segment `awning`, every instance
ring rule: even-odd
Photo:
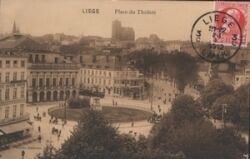
[[[18,122],[20,123],[15,123],[7,125],[1,126],[0,127],[0,132],[4,132],[5,134],[9,134],[17,132],[19,132],[29,129],[33,128],[32,127],[32,126],[26,122]]]

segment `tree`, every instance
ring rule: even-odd
[[[233,86],[225,84],[222,80],[218,79],[215,79],[210,81],[202,92],[201,95],[201,103],[204,108],[209,109],[210,109],[213,104],[216,100],[218,98],[221,96],[229,94],[233,94],[234,92]]]
[[[170,55],[170,59],[166,65],[167,68],[169,68],[168,71],[170,77],[174,79],[180,92],[184,92],[184,90],[187,84],[190,84],[196,81],[198,76],[197,70],[198,72],[198,66],[195,58],[185,52],[175,52],[171,54]]]
[[[226,159],[235,159],[242,155],[247,151],[244,149],[246,145],[241,137],[231,129],[217,130],[210,121],[198,116],[194,118],[192,114],[199,114],[193,105],[194,101],[187,96],[180,96],[174,101],[175,107],[173,104],[172,109],[178,109],[178,111],[172,110],[164,116],[160,123],[155,125],[150,133],[149,140],[150,147],[154,153],[154,151],[162,151],[166,154],[176,154],[181,152],[186,159]],[[181,122],[175,118],[179,115],[183,116]],[[184,106],[185,100],[187,103],[185,108]],[[226,142],[226,139],[229,139],[229,142]],[[192,111],[191,113],[187,111]],[[180,111],[183,110],[183,113]]]
[[[162,63],[160,63],[160,58],[158,54],[152,50],[150,49],[143,49],[145,50],[135,51],[129,54],[127,58],[130,62],[132,64],[138,69],[144,73],[144,75],[151,75],[160,70],[159,68]]]
[[[234,133],[229,133],[226,129],[223,134],[213,126],[211,122],[204,120],[189,121],[185,121],[179,126],[173,124],[177,124],[173,119],[169,113],[163,121],[156,126],[154,128],[150,136],[151,146],[152,150],[159,149],[166,153],[170,153],[175,154],[181,151],[187,159],[201,159],[199,158],[206,159],[236,159],[246,153],[245,149],[246,145],[244,141],[240,136]],[[226,138],[230,138],[229,142],[226,142]]]
[[[80,158],[89,159],[121,159],[127,156],[122,152],[123,148],[120,142],[119,136],[116,129],[111,126],[103,117],[101,113],[89,110],[83,117],[78,124],[77,128],[74,131],[69,139],[63,144],[59,154],[61,159],[82,159]]]
[[[231,95],[225,95],[216,99],[216,100],[213,104],[211,108],[211,114],[214,119],[222,120],[222,111],[224,111],[224,115],[224,120],[227,121],[235,123],[238,123],[240,119],[239,110],[239,104],[235,96]],[[223,109],[223,104],[224,106],[224,110]]]
[[[159,72],[164,72],[172,79],[174,79],[177,85],[178,89],[182,92],[184,92],[185,86],[192,83],[196,81],[198,76],[197,72],[198,68],[196,59],[187,53],[185,52],[180,52],[176,51],[171,53],[158,54],[152,50],[148,49],[150,50],[146,50],[136,51],[130,54],[128,57],[135,67],[142,71],[146,75],[154,75]]]
[[[249,131],[249,112],[250,106],[249,102],[250,94],[250,88],[249,84],[247,85],[243,85],[236,89],[235,93],[235,97],[237,98],[239,105],[238,104],[239,110],[239,112],[240,120],[238,124],[244,128],[245,130]]]
[[[194,101],[193,97],[192,97],[188,95],[181,95],[173,101],[172,105],[171,112],[175,121],[175,122],[180,124],[184,121],[188,120],[189,121],[193,121],[199,119],[203,117],[203,114],[200,105]]]

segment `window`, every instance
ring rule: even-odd
[[[23,59],[21,62],[21,67],[25,67],[25,61]]]
[[[13,99],[16,99],[17,97],[17,88],[14,88],[13,91]]]
[[[21,72],[21,80],[25,80],[25,73],[23,72]]]
[[[50,82],[49,78],[46,78],[46,86],[49,87],[50,86]]]
[[[17,117],[16,116],[17,106],[15,104],[13,107],[13,118]]]
[[[56,56],[54,59],[54,63],[58,63],[58,58]]]
[[[39,86],[43,86],[43,79],[41,77],[39,80]]]
[[[20,107],[20,116],[23,116],[24,112],[24,104],[21,104]]]
[[[75,86],[75,80],[76,79],[72,78],[72,86]]]
[[[17,72],[14,72],[13,75],[13,81],[16,81],[17,79]]]
[[[2,73],[0,73],[0,84],[2,80]]]
[[[10,73],[8,72],[6,72],[5,78],[5,82],[9,82],[10,80]]]
[[[37,55],[35,55],[35,62],[39,62],[39,56]]]
[[[45,55],[42,55],[42,62],[45,63]]]
[[[21,91],[20,96],[21,98],[25,98],[25,88],[23,87],[21,87]]]
[[[56,86],[56,78],[53,78],[53,86]]]
[[[66,85],[67,87],[69,83],[69,79],[67,78],[66,78]]]
[[[33,56],[31,55],[29,55],[29,59],[28,60],[29,62],[33,62]]]
[[[2,61],[0,59],[0,68],[2,68]]]
[[[60,86],[64,85],[63,84],[63,80],[64,79],[60,78],[59,83]]]
[[[2,101],[2,90],[0,88],[0,101]]]
[[[9,68],[10,66],[10,61],[8,59],[6,62],[6,68]]]
[[[34,77],[32,80],[32,87],[35,87],[36,85],[36,79]]]
[[[5,109],[5,119],[8,119],[9,117],[9,109],[10,109],[8,105]]]
[[[13,61],[13,66],[16,67],[18,67],[18,61],[16,60]]]

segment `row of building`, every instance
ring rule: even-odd
[[[18,136],[25,137],[31,129],[31,125],[28,124],[29,116],[26,112],[26,102],[30,103],[65,100],[71,98],[77,97],[84,90],[105,94],[105,96],[120,97],[125,97],[135,99],[143,99],[144,93],[144,79],[142,74],[137,70],[127,65],[119,55],[108,52],[103,53],[97,52],[88,52],[65,54],[57,52],[52,52],[35,40],[28,36],[23,35],[13,29],[13,34],[0,40],[0,127],[0,146],[7,142],[16,140]]]
[[[32,126],[28,124],[29,116],[26,112],[25,107],[26,109],[26,95],[27,81],[26,83],[27,75],[27,58],[21,55],[7,54],[0,54],[0,112],[0,147],[6,143],[17,140],[21,137],[25,137],[29,135],[29,132]]]

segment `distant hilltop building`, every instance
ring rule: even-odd
[[[112,22],[112,40],[117,41],[134,41],[135,39],[135,33],[133,28],[131,27],[123,27],[120,21],[116,20]]]

